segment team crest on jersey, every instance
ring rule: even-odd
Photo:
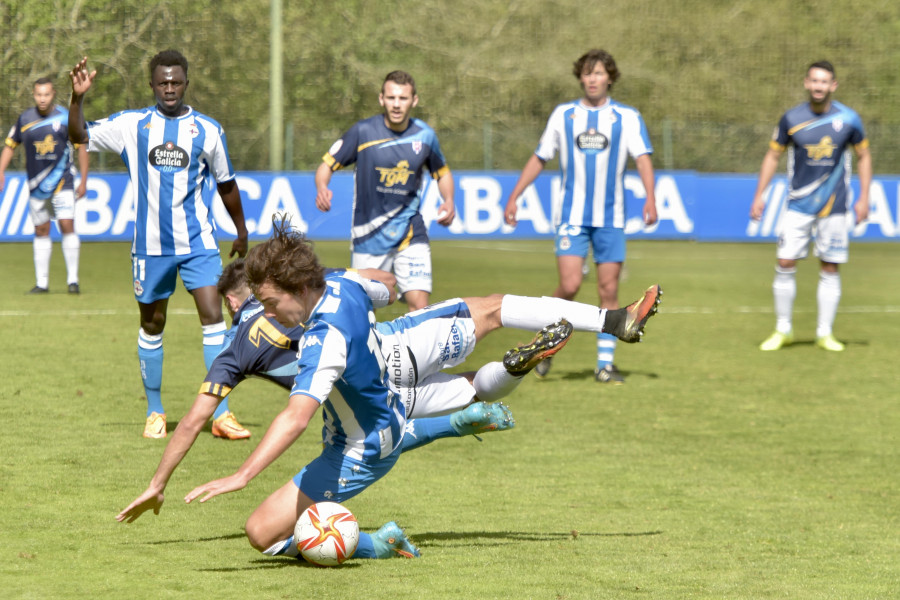
[[[591,128],[577,136],[576,141],[578,148],[587,153],[597,153],[606,149],[609,145],[609,139],[603,134],[593,128]]]
[[[192,138],[196,138],[199,134],[199,128],[195,122],[191,122],[188,126],[188,131]]]
[[[839,119],[835,119],[832,123],[833,128],[835,132],[839,132],[841,131],[843,127],[843,123],[842,119],[837,118]]]
[[[413,141],[411,145],[414,152],[414,153],[418,155],[421,151],[423,146],[423,142],[416,140],[418,141]]]
[[[136,296],[140,296],[143,294],[143,290],[142,285],[140,280],[136,279],[134,281],[134,291]]]
[[[54,132],[58,132],[61,128],[61,124],[59,121],[55,121],[52,125],[52,128]]]
[[[189,164],[189,153],[169,140],[164,144],[156,147],[150,150],[148,158],[149,163],[158,170],[165,173],[170,173],[187,168]]]

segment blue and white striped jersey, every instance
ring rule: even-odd
[[[550,161],[558,152],[561,177],[561,191],[554,196],[553,217],[555,227],[560,225],[625,228],[625,203],[624,176],[628,155],[633,158],[653,152],[646,127],[640,113],[635,109],[610,99],[605,105],[595,108],[584,106],[580,99],[559,105],[552,112],[535,153],[543,161]]]
[[[787,208],[806,214],[823,216],[845,213],[849,207],[851,170],[851,153],[847,151],[851,146],[865,148],[868,144],[861,119],[855,111],[836,101],[831,101],[829,110],[821,114],[813,112],[808,102],[789,109],[781,118],[770,143],[771,148],[782,151],[788,147],[788,176],[790,184]]]
[[[375,317],[372,304],[364,289],[353,276],[330,274],[326,276],[326,290],[307,321],[303,324],[305,329],[298,352],[298,370],[291,393],[308,395],[323,405],[324,420],[323,441],[355,460],[376,460],[390,455],[401,443],[405,424],[405,408],[396,389],[391,384],[382,353],[380,337],[375,327]]]
[[[119,154],[128,169],[131,180],[131,193],[135,209],[135,231],[132,252],[136,254],[163,256],[211,253],[219,253],[211,212],[217,184],[232,180],[235,176],[228,153],[224,132],[218,122],[190,108],[186,114],[175,118],[166,117],[154,106],[142,109],[122,111],[102,120],[88,123],[89,151],[110,151]]]
[[[24,144],[26,159],[26,171],[31,196],[41,199],[50,198],[62,189],[73,189],[73,147],[69,144],[67,127],[68,119],[68,111],[59,105],[54,105],[47,116],[42,116],[35,106],[23,112],[9,132],[5,142],[8,147],[13,148]]]
[[[394,249],[403,249],[412,243],[427,243],[428,237],[420,211],[425,184],[422,178],[423,169],[427,168],[435,180],[450,172],[435,133],[426,123],[418,119],[411,119],[408,128],[400,134],[384,125],[384,116],[380,114],[356,123],[337,141],[323,157],[323,161],[334,171],[356,162],[352,229],[351,233],[352,247],[355,252],[382,255]]]

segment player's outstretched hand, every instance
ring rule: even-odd
[[[164,501],[164,493],[148,488],[143,494],[136,499],[126,508],[116,516],[116,520],[120,522],[124,521],[130,523],[134,521],[148,510],[152,509],[155,515],[158,515],[161,507]]]
[[[98,71],[88,71],[87,66],[87,56],[78,62],[69,74],[72,85],[73,94],[82,95],[88,91]]]
[[[244,488],[247,484],[236,474],[230,476],[212,481],[197,487],[188,494],[185,498],[185,502],[189,503],[198,498],[201,503],[221,494],[237,491]]]

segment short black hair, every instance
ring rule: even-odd
[[[33,86],[34,88],[35,86],[48,84],[53,85],[53,81],[48,77],[41,77],[34,81]]]
[[[217,292],[223,297],[230,293],[245,287],[249,287],[246,277],[244,266],[244,262],[242,258],[238,258],[224,267],[217,283]]]
[[[181,66],[187,78],[188,73],[188,61],[178,50],[168,49],[160,52],[151,58],[149,65],[151,79],[157,66]]]
[[[833,65],[829,61],[823,60],[811,63],[807,69],[807,74],[811,70],[815,68],[822,69],[827,71],[831,73],[833,78],[835,75],[835,70]]]

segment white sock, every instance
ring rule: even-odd
[[[290,537],[274,544],[262,552],[263,554],[271,556],[284,556],[295,557],[299,555],[299,550],[293,542],[294,538],[291,535]]]
[[[47,289],[49,286],[49,268],[52,251],[52,242],[50,236],[35,236],[33,242],[33,251],[36,280],[36,286]]]
[[[529,297],[506,294],[503,298],[501,306],[501,323],[504,327],[508,327],[533,331],[540,329],[563,318],[567,319],[577,331],[584,331],[601,332],[606,316],[606,309],[601,309],[596,306],[575,302],[553,297]]]
[[[774,298],[774,307],[776,319],[776,330],[781,333],[786,334],[791,332],[792,328],[792,310],[794,301],[796,294],[796,268],[784,269],[776,265],[772,289]]]
[[[491,362],[482,366],[475,374],[473,384],[478,399],[485,402],[494,402],[510,394],[519,384],[523,380],[522,376],[513,376],[507,371],[501,362]]]
[[[78,271],[79,267],[80,239],[77,233],[63,234],[61,245],[64,258],[67,270],[67,284],[79,283]]]
[[[816,336],[821,337],[832,334],[832,329],[841,296],[841,283],[840,274],[836,272],[832,272],[820,271],[820,276],[817,291],[818,317]]]

